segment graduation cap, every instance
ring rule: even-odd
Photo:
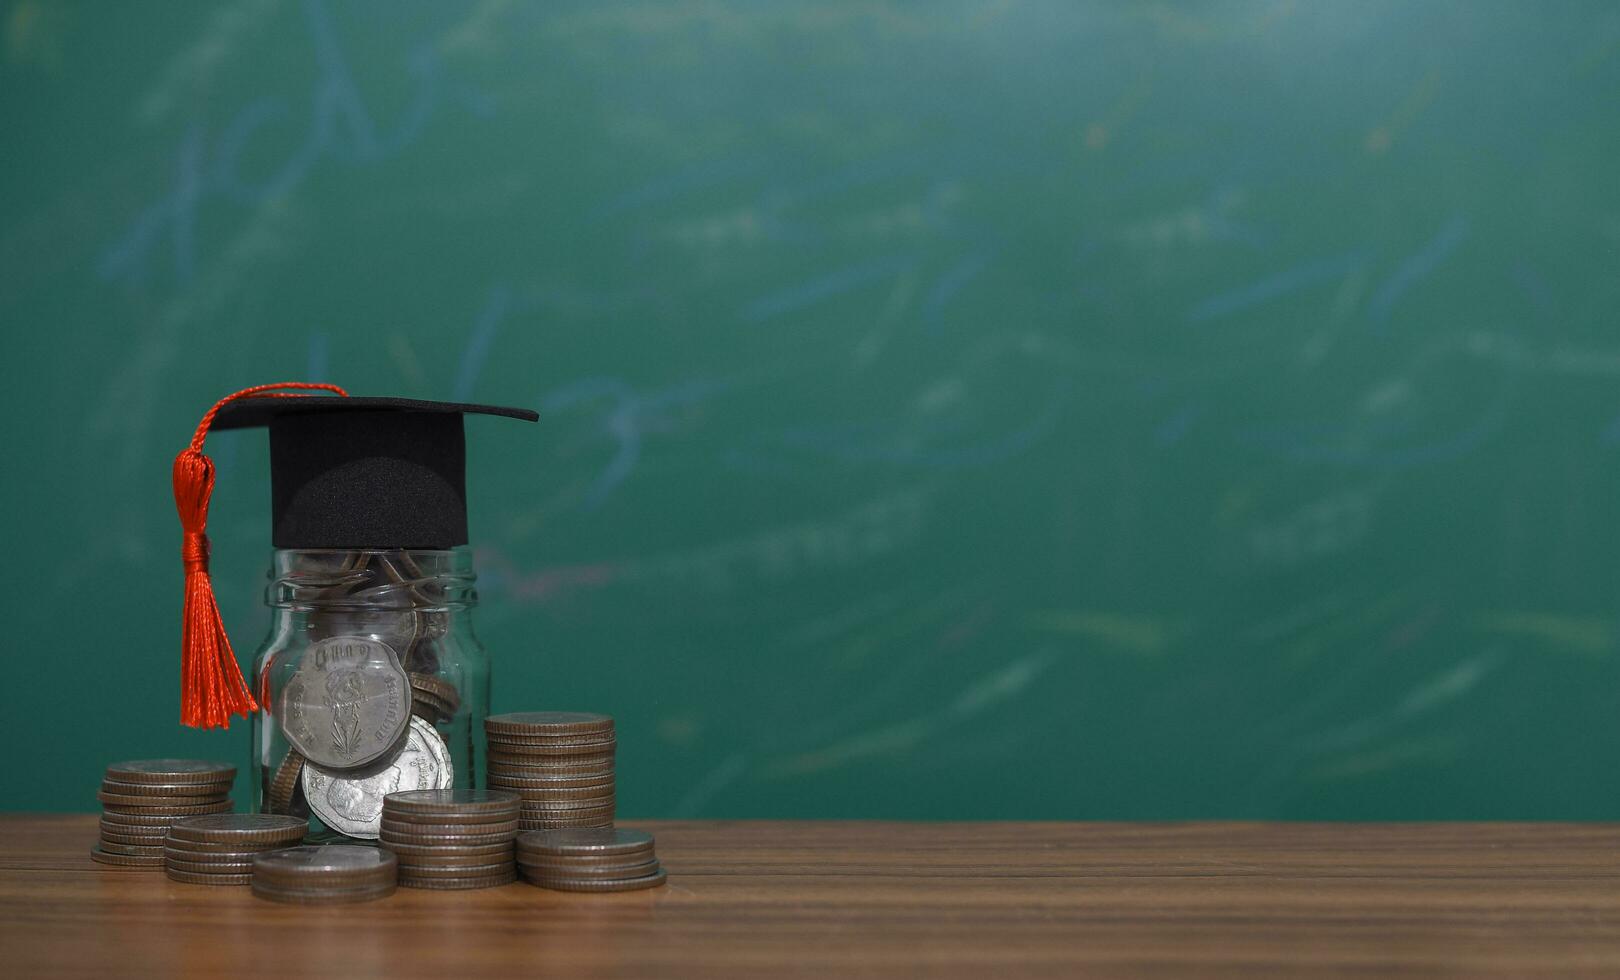
[[[539,415],[524,409],[394,398],[350,397],[334,384],[283,383],[246,389],[221,400],[203,418],[189,446],[176,457],[173,473],[175,497],[184,535],[182,553],[186,573],[182,676],[182,723],[194,727],[227,727],[231,714],[247,715],[257,710],[222,625],[208,573],[207,509],[214,482],[214,466],[202,450],[208,431],[267,426],[270,438],[273,547],[303,549],[445,549],[468,543],[465,491],[464,415],[493,415],[533,422]],[[340,396],[318,398],[317,391]]]

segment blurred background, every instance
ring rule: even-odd
[[[1620,818],[1615,496],[1620,489],[1620,10],[1610,3],[1072,3],[346,2],[104,3],[21,0],[0,5],[0,315],[10,367],[6,409],[5,808],[92,810],[100,767],[117,758],[171,754],[247,760],[248,725],[203,734],[178,727],[179,533],[169,486],[171,460],[216,397],[266,380],[332,380],[353,392],[531,406],[541,425],[469,420],[471,523],[498,709],[595,709],[619,718],[621,814],[658,817],[1135,818]],[[225,620],[246,663],[269,621],[260,596],[269,555],[267,449],[262,431],[215,435],[214,572]]]

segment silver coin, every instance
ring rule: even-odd
[[[304,655],[294,675],[280,695],[280,725],[289,742],[310,762],[331,768],[352,768],[366,765],[384,755],[396,744],[411,719],[411,687],[392,647],[372,638],[351,635],[328,638],[315,642]]]
[[[384,798],[391,793],[424,789],[442,789],[452,786],[454,774],[452,760],[446,743],[431,725],[419,718],[411,717],[406,741],[399,752],[381,764],[356,772],[352,770],[333,771],[312,762],[305,765],[301,778],[305,798],[310,808],[328,827],[352,837],[374,839],[379,837]]]

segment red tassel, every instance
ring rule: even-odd
[[[347,393],[336,385],[289,382],[257,386],[236,392],[217,402],[201,421],[188,448],[176,457],[173,468],[173,491],[183,532],[182,555],[185,572],[185,590],[182,637],[181,722],[188,727],[227,728],[233,713],[248,717],[259,707],[247,687],[221,620],[208,569],[209,545],[206,530],[209,503],[215,480],[214,464],[202,451],[209,427],[222,406],[242,397],[307,397],[299,392],[320,389],[346,397]]]

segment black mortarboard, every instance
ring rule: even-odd
[[[468,543],[465,491],[465,443],[462,417],[467,414],[496,415],[533,422],[539,418],[536,412],[517,408],[372,397],[249,397],[227,402],[212,421],[213,430],[267,426],[269,430],[272,494],[272,545],[278,548],[332,548],[441,549]]]

